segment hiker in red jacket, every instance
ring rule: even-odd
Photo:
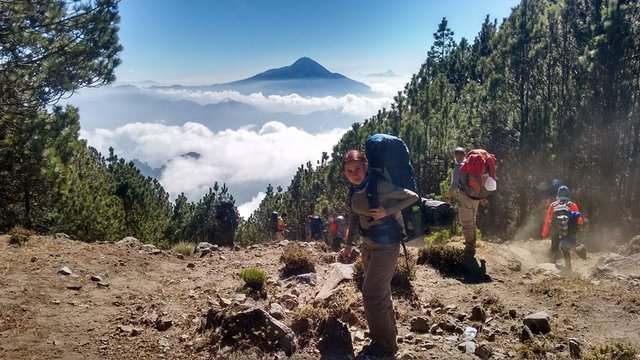
[[[553,262],[556,263],[561,248],[565,262],[565,267],[567,271],[571,271],[571,256],[570,251],[576,246],[578,226],[583,224],[583,220],[577,204],[569,200],[569,188],[566,186],[559,186],[556,198],[557,200],[549,205],[546,215],[542,232],[541,234],[543,238],[547,238],[552,229],[552,238],[550,250]]]

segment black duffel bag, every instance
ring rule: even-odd
[[[454,206],[449,203],[431,199],[421,198],[423,223],[428,231],[437,231],[447,229],[451,227],[456,219],[457,211]]]

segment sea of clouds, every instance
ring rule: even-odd
[[[251,125],[233,129],[213,130],[200,123],[186,121],[181,125],[168,125],[150,117],[148,121],[131,123],[111,128],[106,123],[104,127],[81,131],[81,137],[105,155],[112,146],[117,155],[127,160],[138,159],[155,168],[165,166],[159,180],[173,200],[182,192],[192,201],[198,201],[215,182],[226,184],[235,198],[240,214],[246,218],[255,210],[264,196],[264,190],[268,184],[286,187],[299,166],[310,161],[314,165],[321,157],[323,152],[331,153],[333,147],[350,127],[350,121],[331,129],[315,133],[277,121],[271,121],[261,125]],[[339,97],[303,97],[296,94],[284,95],[264,95],[260,93],[244,95],[234,91],[210,91],[164,88],[139,88],[143,92],[166,99],[193,101],[202,105],[213,104],[230,99],[252,105],[268,111],[304,114],[324,110],[336,110],[346,114],[359,116],[364,120],[392,102],[392,97],[398,90],[398,79],[392,79],[397,85],[377,79],[369,84],[376,92],[375,96],[346,95]],[[100,96],[99,89],[93,89],[84,96]],[[81,118],[93,116],[80,107]],[[182,155],[196,152],[200,157]]]

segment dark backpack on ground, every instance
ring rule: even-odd
[[[273,232],[277,231],[278,213],[275,211],[271,213],[270,218],[270,230]]]
[[[421,198],[421,205],[423,218],[423,222],[429,231],[438,231],[451,228],[452,225],[455,220],[457,212],[454,206],[446,202],[436,200]]]

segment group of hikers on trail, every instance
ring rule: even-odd
[[[328,227],[318,215],[308,215],[305,225],[305,241],[324,241],[334,251],[339,251],[348,231],[346,223],[345,217],[341,215],[337,216],[332,215],[328,216]],[[283,212],[281,216],[277,211],[272,211],[270,218],[270,239],[280,241],[285,239],[286,235],[289,231],[286,225],[285,220],[287,216],[287,212]]]
[[[461,226],[464,239],[464,254],[462,264],[466,280],[473,282],[489,281],[484,260],[476,261],[476,219],[479,207],[488,205],[488,197],[497,189],[496,156],[482,149],[467,151],[461,147],[455,148],[453,170],[445,202],[421,198],[411,164],[407,146],[400,138],[385,134],[375,134],[366,139],[364,152],[354,149],[347,151],[342,158],[341,170],[350,184],[348,203],[350,211],[347,227],[344,216],[328,216],[329,237],[326,241],[333,251],[339,251],[343,240],[345,242],[342,256],[346,263],[351,257],[356,235],[361,236],[360,251],[364,273],[362,288],[363,304],[371,341],[363,350],[362,354],[376,356],[391,356],[398,351],[396,319],[391,294],[391,283],[399,257],[400,249],[408,239],[421,236],[433,229],[449,228],[457,218]],[[544,190],[548,205],[541,238],[552,237],[551,246],[552,261],[556,261],[561,250],[564,256],[566,270],[571,270],[571,250],[576,247],[578,227],[583,221],[577,204],[569,199],[569,188],[555,178]],[[318,215],[308,215],[306,225],[307,240],[325,240],[326,227]],[[282,230],[275,229],[276,234],[287,232],[283,223]],[[451,204],[457,195],[457,211]],[[555,191],[555,201],[551,201],[550,191]]]

